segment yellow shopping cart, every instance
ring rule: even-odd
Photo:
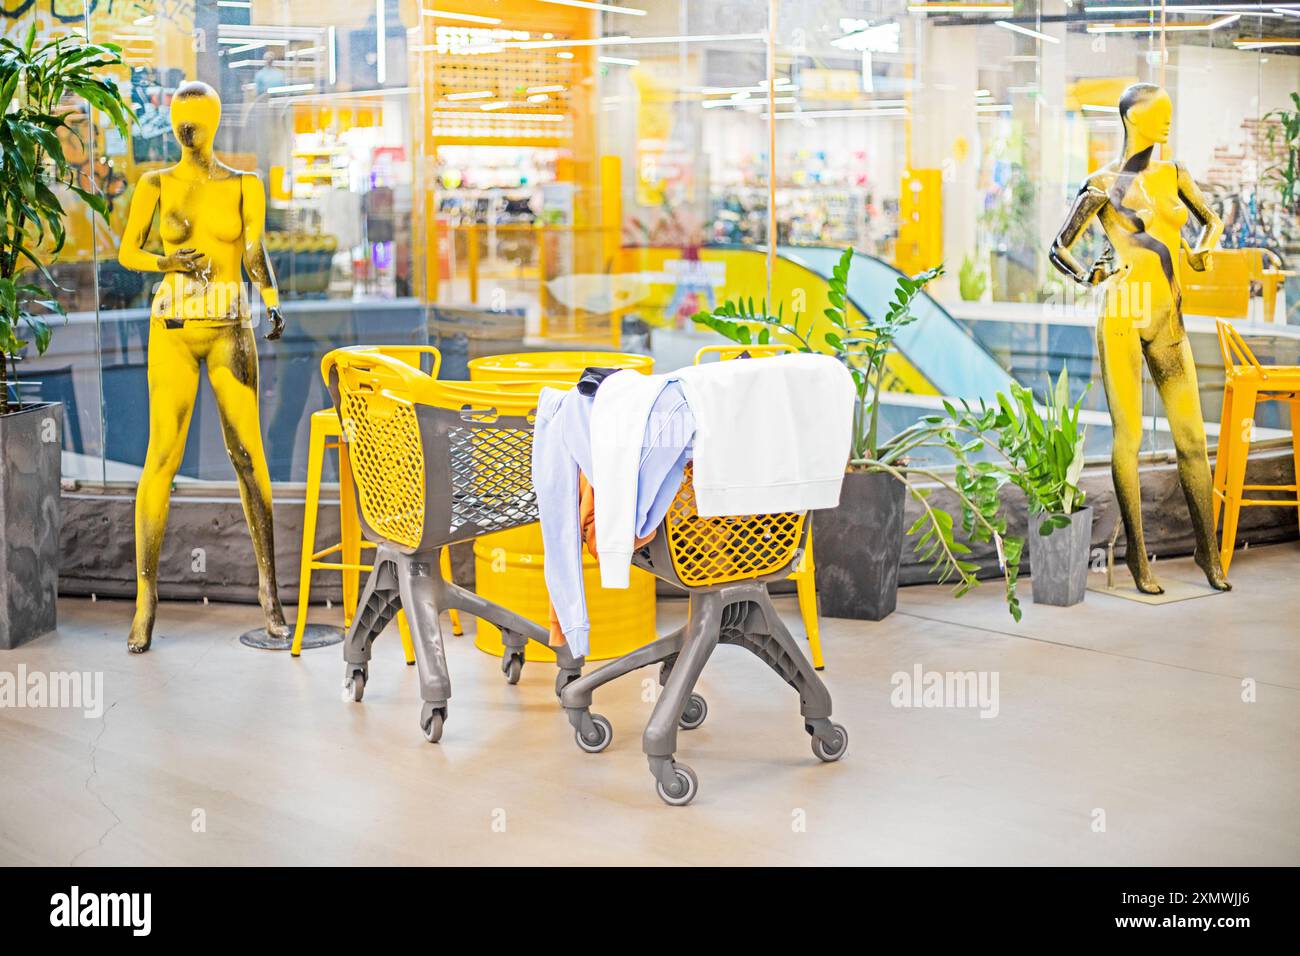
[[[686,626],[565,685],[560,696],[580,748],[589,753],[603,752],[612,740],[612,726],[605,717],[590,712],[593,690],[638,668],[659,663],[661,692],[643,735],[643,744],[660,798],[671,805],[684,806],[695,797],[699,783],[691,768],[674,760],[678,729],[691,730],[703,724],[708,704],[693,688],[715,648],[719,643],[739,645],[754,653],[798,693],[806,731],[811,735],[814,755],[826,762],[838,761],[848,749],[848,731],[831,720],[831,699],[828,690],[773,607],[765,584],[787,577],[801,559],[809,528],[806,512],[706,519],[698,515],[689,464],[683,483],[654,539],[634,556],[634,563],[691,596]]]
[[[538,510],[531,478],[533,419],[541,383],[438,381],[411,364],[375,348],[361,346],[334,350],[324,357],[322,371],[337,410],[352,467],[361,520],[377,548],[359,606],[344,642],[345,698],[362,700],[373,643],[399,610],[404,611],[413,640],[422,701],[420,726],[427,740],[440,740],[451,694],[439,620],[439,612],[456,608],[492,623],[500,630],[505,648],[501,666],[511,684],[518,682],[524,663],[524,648],[530,639],[549,646],[547,629],[444,579],[438,568],[441,547],[538,521]],[[563,646],[552,648],[557,658],[556,693],[579,676],[583,662]]]

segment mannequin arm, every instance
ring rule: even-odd
[[[254,174],[247,173],[242,176],[243,258],[244,265],[250,278],[258,288],[268,309],[278,309],[280,304],[275,277],[263,239],[265,224],[265,194],[260,179]]]
[[[159,256],[148,252],[143,248],[149,236],[154,215],[160,201],[161,191],[158,173],[146,173],[138,182],[132,196],[127,223],[120,243],[118,260],[123,267],[134,271],[151,272],[192,272],[202,269],[203,256],[192,248],[183,248],[170,255]]]
[[[180,248],[171,255],[157,256],[143,249],[149,237],[149,229],[153,229],[153,215],[159,207],[162,190],[157,173],[145,173],[135,185],[135,190],[131,197],[131,207],[126,214],[126,229],[122,231],[122,241],[117,251],[117,262],[134,272],[197,272],[205,265],[203,256],[190,248]]]
[[[119,248],[119,263],[125,268],[136,271],[163,271],[160,263],[161,257],[147,252],[142,248],[148,238],[154,214],[160,198],[160,188],[156,174],[145,174],[138,182],[132,196],[128,217]]]
[[[1210,206],[1187,170],[1180,164],[1176,164],[1179,195],[1182,200],[1203,225],[1194,247],[1188,247],[1188,261],[1194,270],[1203,271],[1207,265],[1206,255],[1218,242],[1222,234],[1224,226],[1222,220]]]
[[[1063,274],[1084,285],[1095,285],[1114,273],[1100,262],[1091,268],[1085,268],[1073,255],[1070,248],[1079,238],[1092,220],[1107,202],[1107,195],[1091,183],[1085,183],[1078,193],[1067,218],[1051,247],[1049,258],[1055,268]]]

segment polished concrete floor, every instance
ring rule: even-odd
[[[380,639],[364,704],[341,702],[339,648],[310,651],[300,659],[241,647],[235,636],[258,621],[253,607],[168,603],[153,653],[128,657],[123,643],[132,608],[126,602],[63,600],[60,631],[15,652],[0,652],[0,671],[103,671],[105,712],[98,720],[72,709],[0,709],[0,864],[1300,864],[1300,543],[1240,552],[1232,569],[1233,593],[1154,608],[1091,593],[1083,606],[1057,610],[1028,603],[1021,625],[1010,621],[994,582],[957,601],[941,588],[905,588],[898,612],[882,623],[823,621],[827,681],[852,743],[844,761],[822,765],[812,756],[792,692],[742,649],[721,647],[700,683],[711,709],[703,728],[681,735],[678,756],[700,776],[700,793],[690,808],[667,808],[655,795],[638,740],[650,707],[639,674],[604,689],[595,703],[616,728],[612,747],[597,757],[580,752],[552,696],[552,669],[531,663],[515,688],[467,637],[448,639],[454,694],[443,743],[429,746],[418,733],[415,673],[403,665],[395,631]],[[893,674],[979,671],[998,680],[997,714],[987,719],[974,707],[899,707]],[[1156,566],[1168,578],[1197,579],[1190,561],[1168,561]],[[660,629],[681,620],[683,604],[664,602]],[[777,604],[800,634],[792,598]]]

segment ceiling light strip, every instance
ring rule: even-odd
[[[1004,29],[1040,40],[1056,44],[1061,42],[1060,38],[1005,20],[994,21],[995,25]]]
[[[541,0],[541,2],[552,4],[604,12],[640,16],[645,16],[648,11],[638,8],[634,8],[588,0]]]

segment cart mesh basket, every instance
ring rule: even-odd
[[[539,514],[530,477],[534,414],[541,383],[439,381],[395,358],[364,347],[338,349],[326,356],[323,367],[340,415],[354,473],[361,516],[373,534],[411,553],[536,522]]]
[[[708,518],[698,515],[692,479],[692,467],[688,464],[682,485],[667,514],[663,525],[668,537],[668,548],[674,570],[682,585],[689,587],[710,586],[759,577],[779,571],[793,561],[802,543],[806,512]]]

